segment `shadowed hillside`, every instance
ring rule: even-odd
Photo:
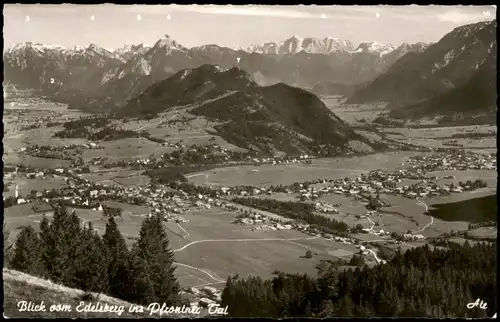
[[[338,147],[339,151],[347,149],[347,144],[352,140],[365,141],[355,133],[346,124],[330,111],[318,97],[307,91],[280,83],[266,87],[259,87],[245,71],[237,67],[226,70],[214,65],[204,65],[199,68],[181,71],[175,75],[148,88],[138,97],[130,101],[128,105],[116,111],[117,117],[136,116],[150,116],[173,108],[189,107],[192,114],[204,116],[218,123],[216,130],[220,136],[232,143],[241,147],[269,152],[277,150],[293,153],[309,150],[312,146],[327,145]]]

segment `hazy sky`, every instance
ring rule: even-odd
[[[161,5],[153,6],[141,5],[129,6],[105,4],[101,5],[4,5],[4,46],[8,47],[16,43],[30,41],[36,43],[54,44],[70,47],[77,45],[86,46],[92,42],[109,49],[121,47],[126,44],[153,44],[166,33],[186,47],[208,44],[216,44],[229,47],[244,46],[273,41],[279,42],[294,35],[301,37],[334,37],[350,41],[356,46],[362,41],[376,41],[388,44],[398,45],[404,42],[435,42],[454,28],[465,24],[494,19],[496,15],[496,7],[490,6],[248,6],[198,6]]]

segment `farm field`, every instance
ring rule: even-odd
[[[250,274],[268,278],[275,269],[290,272],[302,272],[315,273],[315,265],[319,263],[319,259],[332,259],[330,251],[345,248],[347,252],[344,256],[356,251],[354,247],[321,239],[292,230],[270,231],[249,231],[250,227],[231,223],[235,214],[222,212],[215,210],[183,215],[189,222],[180,224],[185,232],[178,228],[177,235],[172,235],[171,242],[174,249],[176,261],[213,272],[224,279],[228,276],[237,273],[244,275]],[[308,249],[319,254],[311,259],[301,258]],[[186,236],[184,241],[178,236],[182,234]],[[217,241],[202,242],[207,239]],[[259,242],[255,239],[264,239]],[[187,237],[185,231],[190,234]],[[174,224],[169,222],[169,226]],[[229,239],[229,241],[219,241]]]
[[[367,123],[370,123],[379,116],[387,111],[384,104],[374,104],[366,105],[368,104],[360,105],[346,105],[342,104],[345,99],[340,96],[322,96],[321,98],[327,107],[339,117],[343,120],[349,124],[354,126],[359,125],[363,125]]]
[[[236,214],[219,209],[192,211],[181,216],[190,222],[178,223],[170,222],[165,224],[178,267],[176,272],[182,287],[188,287],[214,283],[221,283],[230,275],[237,273],[241,275],[255,275],[269,278],[274,270],[315,274],[315,267],[321,259],[350,258],[356,251],[356,247],[322,239],[292,230],[270,231],[250,231],[251,227],[232,223]],[[123,208],[122,219],[116,219],[119,228],[130,247],[138,236],[142,220],[149,210],[143,207],[114,202],[104,202],[103,205]],[[19,226],[32,225],[37,228],[43,214],[36,214],[31,208],[30,203],[5,209],[5,219],[7,226],[12,232],[11,238],[15,238]],[[84,224],[90,221],[99,234],[104,233],[106,221],[101,212],[90,209],[74,209]],[[310,259],[303,258],[307,249],[319,254]]]
[[[175,109],[164,113],[161,113],[159,117],[149,120],[135,120],[119,125],[125,129],[136,130],[142,130],[147,131],[152,137],[163,139],[170,143],[180,143],[188,146],[195,145],[217,144],[224,148],[235,150],[246,150],[235,146],[218,136],[206,132],[212,130],[214,123],[200,116],[195,117],[186,113],[185,109]],[[167,123],[170,121],[177,121],[179,122]]]
[[[95,158],[107,158],[113,160],[118,160],[125,159],[123,160],[146,158],[152,155],[157,157],[165,153],[174,151],[174,148],[162,146],[161,144],[141,137],[142,138],[126,138],[110,141],[99,142],[103,149],[89,149],[84,150],[83,157],[84,160],[89,160]]]
[[[473,238],[487,238],[496,239],[497,237],[497,231],[496,227],[481,227],[468,231],[468,235]]]
[[[387,211],[395,214],[394,219],[399,221],[399,225],[393,224],[387,224],[388,227],[382,229],[392,232],[397,226],[396,232],[405,233],[409,230],[416,234],[420,234],[426,237],[430,237],[442,234],[451,230],[461,230],[467,228],[468,223],[462,222],[455,222],[451,223],[442,221],[436,218],[432,219],[432,224],[430,224],[432,218],[425,214],[425,208],[423,204],[413,199],[407,199],[400,196],[384,195],[383,199],[388,201],[393,206],[386,208],[382,208],[381,211]],[[429,206],[430,204],[429,198],[422,198],[421,201]],[[388,215],[384,212],[382,221],[386,222],[385,217]]]
[[[272,165],[250,166],[237,166],[213,169],[188,175],[189,181],[197,185],[221,186],[256,185],[254,186],[285,185],[289,185],[295,182],[302,182],[320,179],[336,179],[346,177],[354,177],[362,173],[366,173],[373,169],[394,169],[400,167],[401,162],[405,160],[409,157],[416,154],[412,152],[393,153],[377,154],[365,156],[348,158],[325,158],[313,160],[311,165],[303,164],[288,164]]]
[[[438,171],[428,172],[426,176],[435,176],[441,178],[447,176],[454,176],[456,179],[441,179],[443,183],[449,183],[453,182],[456,184],[460,181],[464,182],[468,180],[475,180],[480,179],[486,182],[488,186],[487,189],[491,188],[492,189],[496,190],[497,184],[497,172],[494,170],[468,170],[464,171]],[[437,181],[439,185],[441,181]]]
[[[454,139],[454,144],[465,149],[472,149],[475,153],[477,150],[492,149],[496,149],[496,127],[484,125],[485,126],[468,126],[446,127],[420,128],[380,128],[379,131],[384,134],[389,139],[403,142],[408,142],[412,144],[435,148],[452,147],[447,142]],[[484,137],[466,137],[474,134],[480,134]]]
[[[438,139],[449,138],[453,135],[465,135],[473,133],[482,133],[491,135],[492,137],[496,136],[497,130],[495,126],[484,125],[480,126],[467,126],[445,127],[421,128],[379,128],[380,132],[385,133],[389,135],[399,136],[405,138],[420,138],[425,139],[434,138]]]
[[[42,179],[37,178],[35,179],[19,178],[11,179],[4,181],[4,185],[9,186],[9,191],[3,193],[4,197],[15,196],[15,185],[18,185],[19,194],[22,196],[28,195],[32,190],[41,191],[45,189],[49,190],[56,189],[54,190],[60,189],[67,186],[63,177],[55,178],[48,178]]]
[[[88,174],[83,174],[81,177],[90,181],[94,183],[98,183],[107,185],[118,184],[125,186],[141,185],[145,185],[150,182],[150,178],[146,176],[139,174],[143,171],[132,170],[120,169],[119,170],[106,172],[92,172]]]
[[[4,165],[17,165],[19,164],[28,167],[53,169],[65,167],[69,167],[73,161],[68,160],[54,159],[35,157],[23,154],[16,155],[14,154],[9,154],[4,156]]]

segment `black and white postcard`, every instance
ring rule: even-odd
[[[497,311],[497,82],[496,6],[414,6],[130,5],[32,5],[12,4],[4,6],[3,156],[4,318],[223,318],[246,317],[282,318],[329,317],[370,318],[493,318]]]

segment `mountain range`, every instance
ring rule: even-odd
[[[390,115],[401,118],[412,117],[417,118],[424,115],[442,114],[459,112],[466,113],[490,112],[496,110],[496,65],[497,55],[496,32],[496,20],[462,26],[445,35],[441,40],[422,51],[414,51],[405,55],[393,64],[387,71],[354,92],[347,100],[346,104],[364,104],[384,101],[389,103],[389,107],[393,109]]]
[[[27,43],[15,45],[4,53],[5,71],[6,81],[23,88],[33,88],[60,101],[65,102],[77,107],[95,110],[110,108],[115,105],[122,105],[154,83],[169,77],[182,69],[198,67],[205,64],[216,64],[224,68],[230,68],[237,65],[245,70],[261,85],[268,85],[281,82],[310,89],[321,82],[336,82],[346,84],[357,84],[371,80],[386,70],[400,57],[408,52],[425,48],[423,44],[410,45],[404,44],[396,48],[375,43],[363,43],[356,49],[350,42],[332,38],[321,39],[292,37],[280,43],[271,43],[238,50],[216,45],[209,45],[187,48],[166,35],[152,46],[140,45],[124,47],[113,51],[105,49],[93,44],[86,48],[80,47],[69,49],[58,46]]]
[[[342,95],[348,97],[345,104],[367,104],[384,101],[389,103],[391,117],[404,118],[446,113],[489,113],[496,109],[496,20],[466,25],[455,29],[433,44],[403,44],[397,47],[371,42],[362,42],[356,49],[351,42],[329,37],[321,39],[293,37],[280,42],[233,49],[216,45],[209,45],[187,48],[167,35],[158,40],[153,46],[141,45],[126,46],[115,50],[108,50],[93,44],[87,47],[64,48],[59,46],[27,43],[15,45],[4,52],[4,66],[5,84],[14,84],[18,88],[32,88],[56,101],[67,103],[72,107],[93,111],[109,111],[125,106],[151,86],[187,69],[191,70],[206,65],[216,65],[223,69],[230,69],[236,66],[248,73],[252,80],[263,87],[280,83],[308,89],[319,95]],[[466,98],[464,93],[473,93]]]

